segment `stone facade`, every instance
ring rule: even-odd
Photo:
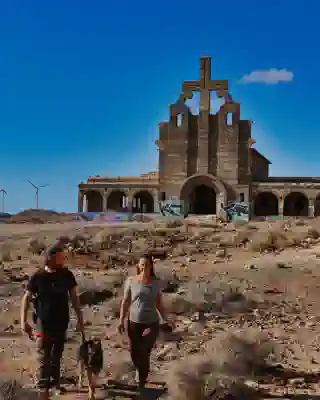
[[[86,196],[86,211],[125,210],[150,213],[157,211],[159,200],[176,199],[183,199],[189,212],[197,214],[216,214],[228,201],[237,200],[248,202],[253,216],[285,215],[296,216],[309,216],[320,215],[320,178],[269,177],[269,169],[270,161],[253,148],[254,141],[251,137],[251,121],[240,119],[240,104],[234,101],[228,91],[228,80],[211,80],[211,57],[201,57],[200,62],[200,80],[183,82],[181,94],[176,103],[170,105],[170,121],[159,123],[159,139],[156,143],[159,151],[159,171],[134,177],[89,177],[87,181],[79,183],[79,195],[78,210],[83,212],[83,201]],[[194,92],[200,92],[200,108],[199,115],[193,115],[185,101],[193,97]],[[210,113],[211,99],[211,91],[225,101],[216,114]]]

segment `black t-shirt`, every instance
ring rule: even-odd
[[[67,329],[69,321],[69,297],[71,291],[77,284],[74,274],[65,267],[62,267],[53,272],[49,272],[44,269],[41,269],[31,276],[26,289],[35,295],[34,305],[38,323],[40,330],[51,331],[58,331]]]

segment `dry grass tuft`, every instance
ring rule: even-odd
[[[249,248],[250,250],[258,252],[273,251],[285,248],[294,245],[294,237],[290,238],[287,233],[276,230],[272,231],[260,232],[255,235],[254,236],[249,244]]]
[[[4,243],[0,248],[0,262],[11,262],[16,260],[17,256],[11,243]]]
[[[212,398],[223,399],[244,399],[248,398],[252,399],[256,398],[257,394],[253,389],[248,388],[245,384],[245,380],[255,376],[259,376],[268,363],[268,359],[272,353],[273,346],[267,338],[263,338],[260,333],[244,331],[242,335],[230,334],[222,338],[219,336],[207,344],[206,354],[202,355],[189,356],[182,361],[177,362],[169,371],[167,378],[168,389],[171,400],[186,400],[190,399],[199,400],[204,400]]]

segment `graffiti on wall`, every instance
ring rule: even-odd
[[[184,215],[184,202],[181,200],[169,199],[171,200],[160,201],[159,204],[159,209],[160,213],[162,216],[171,217],[183,217]]]

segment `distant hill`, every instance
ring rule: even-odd
[[[26,209],[21,211],[7,219],[6,220],[7,223],[44,223],[53,222],[51,223],[60,222],[68,222],[73,220],[70,214],[55,212],[57,211],[42,209]]]

